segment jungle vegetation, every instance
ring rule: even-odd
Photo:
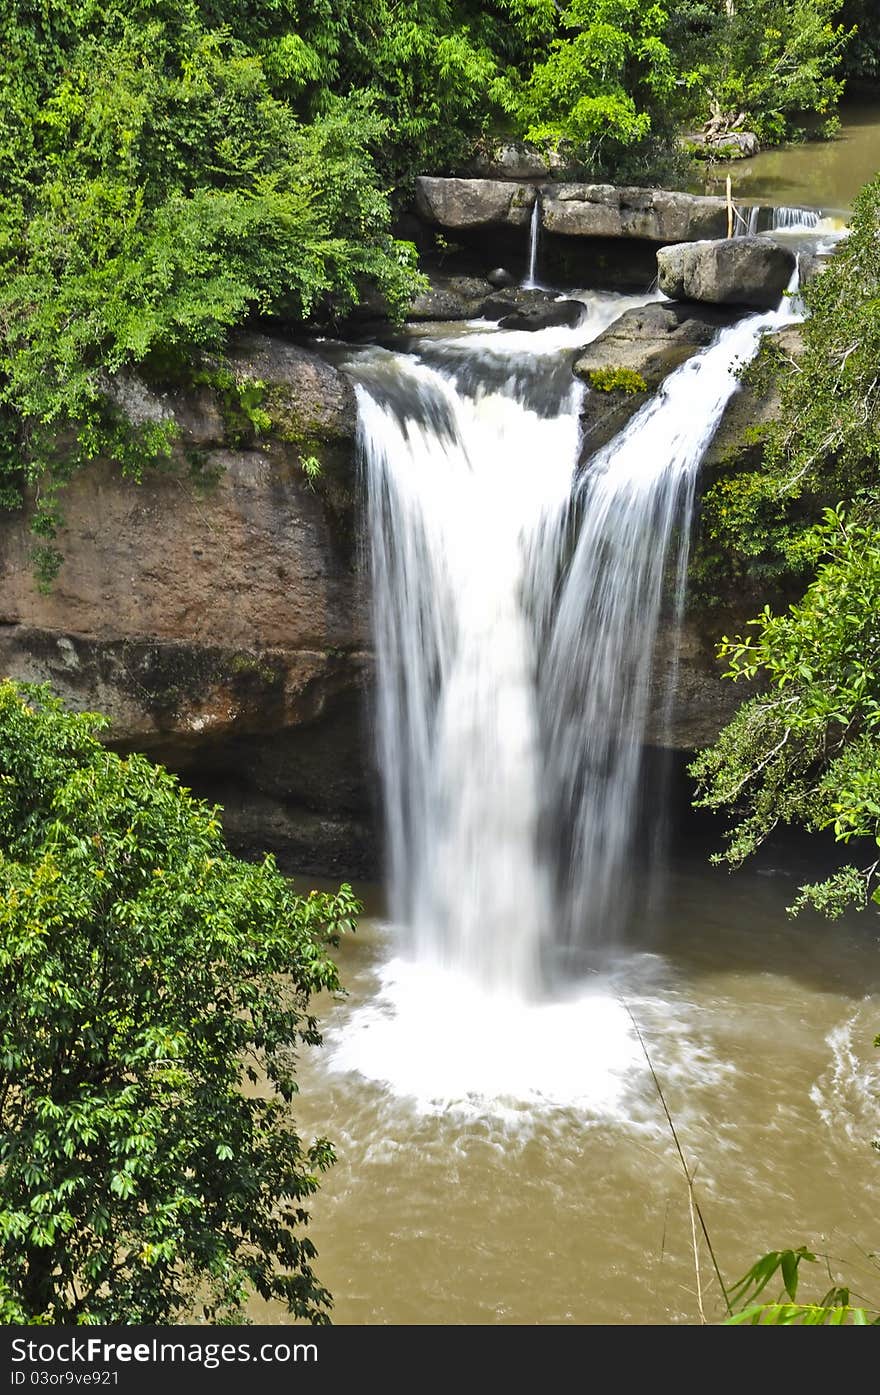
[[[766,140],[780,140],[833,117],[853,20],[873,43],[871,19],[850,3],[842,20],[836,0],[735,0],[723,6],[690,0],[676,6],[634,0],[501,0],[377,0],[174,0],[25,0],[0,8],[0,506],[18,508],[27,492],[38,539],[35,562],[46,583],[57,566],[58,491],[75,470],[101,454],[133,479],[171,450],[168,421],[132,427],[118,406],[113,381],[130,370],[163,380],[195,371],[204,353],[221,354],[230,330],[256,318],[296,324],[335,322],[371,287],[399,314],[419,284],[414,246],[393,233],[415,172],[454,170],[482,140],[502,134],[564,147],[587,177],[649,184],[681,166],[680,129],[708,118],[747,122]]]
[[[0,1323],[161,1324],[177,1321],[241,1322],[249,1296],[280,1300],[298,1318],[327,1323],[331,1299],[313,1270],[314,1247],[307,1233],[308,1201],[334,1156],[327,1139],[301,1140],[292,1113],[298,1047],[321,1041],[309,999],[338,985],[330,951],[360,909],[347,884],[336,895],[295,892],[270,858],[253,865],[236,860],[224,846],[217,810],[194,798],[173,776],[138,754],[122,758],[102,746],[103,717],[68,712],[47,690],[0,682]]]

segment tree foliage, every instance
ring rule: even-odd
[[[400,314],[418,285],[413,246],[391,235],[393,214],[408,198],[413,172],[458,168],[483,136],[520,135],[565,148],[588,177],[651,183],[679,159],[676,128],[682,119],[704,117],[711,101],[745,106],[753,125],[774,139],[788,132],[800,111],[830,112],[839,87],[832,74],[844,38],[832,24],[833,0],[742,0],[725,8],[688,0],[675,7],[638,0],[358,0],[180,1],[23,0],[0,8],[0,35],[5,56],[0,87],[0,508],[35,500],[34,530],[48,547],[58,524],[57,493],[73,471],[101,454],[133,476],[171,450],[167,424],[133,428],[114,404],[113,375],[133,369],[162,380],[197,370],[203,353],[221,354],[230,329],[254,317],[290,323],[336,323],[373,285]],[[54,553],[43,553],[48,576]]]
[[[825,508],[844,500],[851,518],[864,523],[876,522],[880,466],[880,293],[880,182],[879,178],[864,188],[856,201],[850,231],[823,272],[803,289],[807,314],[800,350],[793,354],[769,339],[746,376],[757,391],[773,387],[780,401],[773,420],[757,434],[760,453],[758,468],[724,476],[703,496],[703,551],[716,581],[738,587],[755,580],[805,582],[818,560],[821,536],[813,531]]]
[[[858,196],[850,232],[824,272],[806,286],[802,348],[795,355],[768,344],[749,373],[763,386],[772,376],[779,388],[779,411],[764,432],[760,467],[719,480],[704,500],[704,525],[734,585],[759,576],[807,590],[783,615],[766,606],[746,636],[723,640],[720,653],[729,660],[729,678],[759,680],[763,690],[743,705],[712,748],[702,753],[693,767],[704,806],[736,811],[725,857],[735,865],[751,854],[779,822],[832,832],[840,842],[876,846],[880,833],[880,478],[880,180],[873,181]],[[796,905],[810,904],[833,916],[877,893],[876,861],[866,853],[862,865],[845,866],[829,879],[803,888]]]
[[[5,1322],[167,1323],[202,1310],[210,1321],[237,1321],[250,1292],[282,1300],[297,1317],[326,1322],[330,1298],[313,1273],[314,1246],[304,1233],[308,1200],[334,1155],[326,1139],[303,1143],[291,1117],[297,1043],[320,1042],[309,996],[338,982],[328,951],[359,909],[347,886],[336,895],[297,896],[270,860],[252,866],[233,859],[223,844],[217,811],[192,798],[169,774],[137,755],[124,759],[103,749],[96,735],[107,723],[93,715],[70,715],[44,690],[25,690],[7,682],[0,685],[0,1312]]]
[[[554,145],[566,141],[590,171],[632,178],[650,173],[674,145],[674,120],[684,109],[678,89],[696,79],[694,75],[683,75],[667,41],[668,11],[664,6],[633,0],[573,0],[559,11],[559,36],[553,38],[545,55],[524,78],[508,77],[500,97],[529,139]]]
[[[831,829],[842,844],[863,838],[880,845],[880,530],[849,523],[842,511],[828,510],[825,522],[813,531],[812,542],[825,558],[802,600],[781,615],[774,615],[768,606],[752,624],[753,634],[722,640],[719,653],[729,661],[728,678],[761,680],[766,690],[746,701],[712,747],[702,753],[692,767],[701,793],[698,803],[714,809],[735,809],[738,819],[730,831],[725,859],[737,866],[780,824],[792,824],[816,831]],[[872,889],[878,902],[876,862],[863,872],[849,865],[828,880],[803,888],[797,905],[809,903],[834,916],[852,901],[862,905]]]
[[[709,113],[734,120],[742,114],[741,125],[755,132],[764,143],[773,144],[803,134],[810,127],[815,134],[827,133],[844,85],[838,71],[851,32],[837,20],[841,0],[732,0],[731,4],[711,6],[692,4],[690,25],[686,13],[677,20],[683,48],[697,70]]]

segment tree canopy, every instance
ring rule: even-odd
[[[168,423],[131,427],[109,390],[115,375],[132,369],[163,382],[197,372],[203,354],[222,354],[230,330],[255,318],[292,325],[336,323],[373,287],[399,315],[419,285],[414,246],[392,233],[417,171],[448,172],[460,166],[482,138],[524,137],[565,148],[587,178],[650,184],[682,167],[681,124],[703,121],[712,109],[740,111],[765,139],[779,140],[804,126],[803,117],[830,117],[841,86],[837,73],[848,30],[836,20],[837,0],[742,0],[723,6],[688,0],[677,6],[633,0],[394,0],[179,1],[25,0],[0,7],[0,157],[0,506],[17,507],[29,492],[37,534],[50,541],[57,527],[56,493],[73,471],[101,454],[132,477],[170,451]],[[869,45],[874,29],[859,11]]]
[[[311,1267],[316,1250],[305,1232],[308,1200],[334,1156],[328,1140],[301,1141],[292,1116],[297,1045],[321,1041],[309,1004],[312,994],[338,985],[329,950],[360,909],[347,885],[337,894],[297,895],[269,858],[255,866],[236,860],[224,846],[217,810],[195,799],[169,774],[137,754],[123,759],[100,745],[103,718],[69,713],[48,693],[3,682],[0,696],[0,1319],[9,1322],[169,1323],[203,1312],[210,1321],[240,1321],[249,1294],[281,1300],[298,1318],[327,1322],[330,1299]]]

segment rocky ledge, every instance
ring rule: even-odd
[[[726,199],[655,189],[567,182],[535,184],[511,180],[420,177],[415,181],[416,212],[429,225],[452,231],[528,226],[535,199],[540,197],[541,225],[545,232],[569,238],[642,240],[657,244],[725,237],[728,231],[728,209]]]
[[[226,803],[230,835],[245,847],[270,847],[303,871],[355,873],[374,866],[362,698],[370,669],[367,613],[355,560],[354,479],[355,398],[349,380],[314,354],[279,340],[250,334],[234,345],[234,372],[240,382],[261,384],[262,408],[272,423],[259,437],[233,410],[228,389],[204,385],[158,392],[134,378],[116,386],[119,400],[134,417],[174,417],[180,442],[169,468],[150,473],[138,487],[122,480],[113,464],[101,461],[75,477],[63,495],[64,525],[58,542],[65,561],[48,595],[36,589],[30,559],[33,539],[23,516],[0,525],[0,672],[25,680],[46,681],[74,707],[102,710],[111,718],[110,741],[121,749],[143,749],[184,774],[188,784]]]
[[[718,330],[734,321],[736,313],[722,308],[660,300],[628,311],[579,353],[573,363],[573,373],[587,384],[588,389],[582,410],[582,439],[584,460],[615,436],[668,374],[711,342]]]
[[[571,237],[640,239],[658,243],[666,243],[725,236],[729,224],[725,199],[652,189],[571,183],[546,187],[542,192],[542,226],[549,232]]]
[[[415,182],[416,212],[429,224],[452,230],[510,227],[527,227],[537,194],[534,186],[513,181],[457,178],[440,178],[421,176]]]

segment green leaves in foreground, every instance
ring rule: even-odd
[[[819,1303],[796,1303],[801,1263],[817,1263],[817,1256],[800,1246],[797,1250],[772,1251],[761,1258],[728,1292],[732,1306],[746,1304],[727,1319],[727,1325],[880,1325],[880,1315],[865,1308],[850,1305],[850,1289],[834,1286],[826,1293]],[[755,1302],[777,1274],[782,1284],[782,1293],[776,1302]],[[784,1294],[788,1302],[781,1301]]]
[[[813,534],[814,545],[824,561],[801,601],[777,616],[767,607],[751,625],[752,634],[723,640],[718,653],[729,661],[728,678],[758,680],[764,689],[744,703],[713,746],[701,752],[690,768],[698,783],[700,806],[734,811],[727,850],[716,858],[739,866],[779,824],[798,825],[812,831],[831,829],[841,844],[866,840],[880,846],[880,530],[850,522],[842,509],[829,509]],[[802,888],[795,909],[807,903],[832,916],[839,915],[848,904],[864,905],[871,894],[877,901],[877,861],[862,870],[846,866],[824,881]]]
[[[296,895],[270,858],[254,866],[231,857],[223,842],[217,810],[195,799],[168,773],[137,754],[124,759],[104,749],[95,735],[106,723],[97,716],[68,714],[46,689],[24,689],[6,681],[0,694],[0,1322],[168,1323],[200,1313],[213,1322],[240,1321],[249,1294],[279,1300],[301,1319],[326,1322],[330,1299],[313,1272],[307,1203],[334,1154],[328,1140],[301,1141],[291,1113],[298,1045],[321,1042],[310,995],[337,986],[337,971],[326,951],[352,926],[359,907],[347,885],[336,895]]]

